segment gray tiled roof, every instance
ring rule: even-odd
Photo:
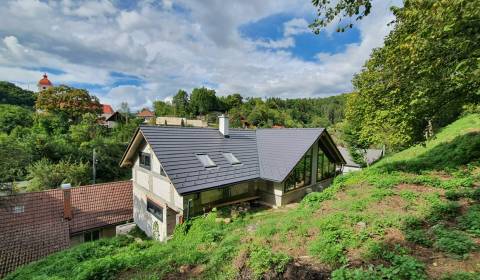
[[[141,126],[141,131],[157,157],[160,161],[166,173],[180,194],[192,192],[203,189],[260,178],[255,130],[240,130],[230,129],[230,138],[224,138],[217,129],[201,128],[184,128],[149,126]],[[200,153],[207,153],[218,167],[205,168],[195,155]],[[231,152],[242,162],[238,165],[231,165],[221,152]]]
[[[153,150],[179,194],[184,194],[197,191],[259,178],[280,182],[284,179],[308,149],[322,133],[324,129],[319,128],[311,129],[260,129],[256,130],[230,129],[229,138],[225,138],[217,129],[209,128],[188,128],[153,126],[141,126],[140,131]],[[201,164],[195,154],[207,153],[218,167],[206,168]],[[231,152],[241,161],[241,165],[231,165],[221,152]]]
[[[284,180],[285,178],[305,153],[314,143],[324,130],[323,128],[304,128],[300,129],[257,129],[257,143],[260,166],[260,173],[262,178],[269,180],[280,182]]]

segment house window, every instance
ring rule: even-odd
[[[146,153],[140,152],[139,157],[139,165],[144,168],[150,170],[151,168],[151,163],[150,154]]]
[[[162,207],[148,199],[147,200],[147,211],[157,218],[159,221],[163,222],[163,207]]]
[[[88,242],[98,240],[100,237],[100,230],[96,230],[92,231],[84,233],[84,242]]]
[[[25,206],[23,205],[16,205],[12,207],[12,213],[17,214],[23,213],[25,210]]]
[[[318,149],[317,162],[317,181],[320,181],[329,178],[333,177],[335,174],[335,165],[325,154],[322,149],[320,145],[319,145]]]
[[[231,165],[241,164],[241,162],[231,153],[223,153],[223,156],[228,160]]]
[[[312,165],[312,147],[307,152],[297,164],[291,172],[285,181],[284,188],[284,192],[286,192],[298,188],[310,185],[311,183],[312,171],[311,173]]]
[[[197,157],[204,167],[208,168],[212,167],[216,167],[216,165],[207,154],[196,154]]]

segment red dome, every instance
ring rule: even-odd
[[[42,79],[41,80],[40,79],[38,83],[39,85],[48,86],[52,86],[52,84],[48,78],[47,74],[44,74]]]

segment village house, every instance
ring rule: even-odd
[[[190,119],[179,117],[173,117],[164,116],[160,117],[156,117],[156,124],[158,125],[173,126],[180,126],[199,127],[208,127],[208,126],[207,122],[202,120],[196,119]]]
[[[4,196],[0,196],[0,278],[20,266],[80,243],[116,235],[116,227],[132,221],[132,181],[116,182],[70,188],[67,184],[63,189],[57,189]]]
[[[139,112],[137,113],[137,117],[144,120],[144,123],[148,123],[152,120],[155,119],[155,113],[146,108],[144,108]]]
[[[166,240],[173,232],[176,225],[189,218],[206,212],[215,207],[249,201],[256,201],[273,206],[280,206],[299,200],[308,192],[321,190],[330,184],[333,178],[345,161],[327,131],[322,128],[284,129],[229,129],[228,118],[222,115],[219,119],[219,129],[207,128],[190,128],[155,126],[142,126],[137,130],[122,159],[121,166],[132,168],[134,221],[148,235],[160,240]]]

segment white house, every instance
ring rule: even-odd
[[[215,207],[236,203],[255,200],[273,206],[284,205],[300,199],[308,192],[321,189],[330,184],[338,166],[346,163],[326,130],[322,128],[288,129],[229,129],[228,117],[220,116],[219,130],[211,128],[191,128],[156,126],[142,126],[137,130],[122,159],[121,166],[132,168],[134,215],[134,221],[148,235],[162,241],[172,234],[176,225],[193,216],[205,213]]]

